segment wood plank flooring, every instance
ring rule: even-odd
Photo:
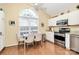
[[[77,55],[79,54],[73,51],[67,50],[66,49],[59,46],[51,43],[49,42],[44,42],[46,43],[42,43],[42,48],[39,44],[39,46],[32,47],[34,46],[32,46],[28,48],[27,47],[25,51],[23,47],[24,46],[20,46],[18,49],[18,46],[8,47],[3,50],[0,54],[3,55]]]

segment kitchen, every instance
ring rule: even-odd
[[[77,58],[79,59],[79,27],[79,0],[26,0],[9,0],[3,1],[5,0],[0,0],[0,58],[3,59],[9,59],[13,58],[22,59],[40,59],[50,59],[48,58],[55,59],[72,59]]]
[[[5,3],[7,4],[0,4],[0,12],[1,16],[0,14],[1,19],[0,19],[1,21],[0,25],[1,29],[0,27],[1,33],[0,31],[1,38],[0,49],[1,49],[0,51],[3,51],[2,55],[3,54],[21,54],[21,52],[24,56],[24,53],[29,54],[57,54],[61,55],[59,54],[66,54],[67,51],[69,55],[74,54],[79,54],[75,52],[79,52],[79,46],[78,48],[79,40],[78,42],[79,36],[79,19],[78,21],[79,17],[79,4],[75,3],[71,4],[71,3],[42,3],[35,4],[35,3],[30,4],[29,2],[29,4],[23,3],[9,4]],[[28,39],[28,36],[30,33],[34,34],[32,38],[31,44],[33,45],[31,46],[29,46],[30,44],[28,45],[29,47],[26,48],[26,42],[27,42],[29,41],[24,41]],[[18,49],[17,47],[19,47],[19,41],[17,40],[18,38],[21,39],[23,39],[23,46]],[[41,43],[37,45],[37,44],[34,43],[38,40],[35,38],[37,37],[41,38],[40,41],[41,42],[42,40],[42,45]],[[38,33],[39,31],[41,34],[41,36],[40,37],[35,35],[34,33]],[[2,20],[4,20],[4,24],[5,23],[3,26]],[[25,48],[27,50],[22,50]],[[29,38],[31,39],[30,35]],[[35,49],[36,44],[37,46]],[[19,36],[20,34],[21,36],[21,37]],[[50,8],[53,7],[55,8]],[[5,17],[4,15],[5,13]],[[5,28],[3,28],[4,26]],[[6,28],[6,30],[4,29]],[[36,39],[36,41],[34,40]],[[6,12],[3,12],[4,11]],[[32,48],[29,48],[30,47]],[[73,53],[70,53],[71,52]]]
[[[52,42],[65,48],[71,50],[78,52],[79,52],[79,46],[78,48],[79,43],[78,45],[79,41],[78,42],[79,38],[79,26],[78,28],[79,24],[79,19],[78,21],[79,17],[79,10],[74,10],[76,11],[69,12],[65,14],[61,13],[61,15],[60,16],[49,19],[48,23],[49,29],[50,32],[47,32],[47,40]],[[53,37],[52,38],[52,36],[53,36]]]

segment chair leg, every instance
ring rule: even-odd
[[[26,47],[26,43],[24,43],[24,50]]]
[[[20,42],[18,42],[18,47],[19,49]]]
[[[34,48],[34,41],[32,44]]]
[[[27,48],[28,48],[28,44],[26,43]]]
[[[36,42],[34,42],[34,49],[37,45]]]
[[[40,44],[42,48],[42,41],[40,41]]]
[[[39,42],[35,42],[35,47],[38,47],[36,46],[40,43]]]
[[[26,44],[24,42],[24,55],[26,51]]]
[[[19,43],[18,41],[18,45],[19,47]]]

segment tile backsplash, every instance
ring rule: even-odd
[[[78,31],[79,33],[79,26],[69,26],[70,30],[70,32],[77,32]],[[55,32],[58,32],[60,27],[55,27],[53,28]]]

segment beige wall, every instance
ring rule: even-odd
[[[32,7],[31,4],[0,4],[0,8],[3,8],[5,13],[5,17],[6,25],[5,23],[6,27],[6,36],[5,45],[8,46],[17,45],[16,34],[18,30],[18,24],[20,11],[22,11],[24,9],[31,8]],[[49,16],[45,14],[46,13],[41,10],[38,10],[37,13],[39,17],[39,31],[44,32],[47,30],[47,21],[49,18]],[[9,23],[10,20],[14,20],[16,22],[15,26],[10,26]],[[41,23],[42,21],[45,25],[42,29],[41,25]]]

